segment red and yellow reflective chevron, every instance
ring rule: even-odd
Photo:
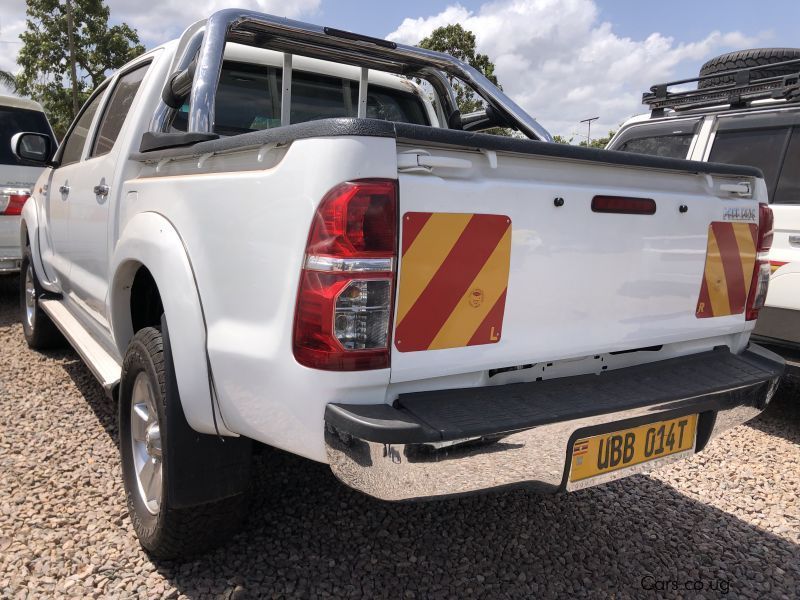
[[[706,318],[740,314],[744,312],[752,277],[756,256],[757,225],[748,223],[713,222],[709,225],[705,269],[696,311],[697,318]]]
[[[451,348],[494,343],[500,341],[508,282],[511,244],[511,220],[506,215],[408,212],[403,215],[402,256],[399,279],[399,293],[394,345],[402,352]]]

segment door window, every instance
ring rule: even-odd
[[[775,187],[782,157],[790,131],[790,127],[774,127],[759,129],[728,129],[717,131],[709,158],[709,162],[714,162],[752,166],[761,169],[764,175],[770,199],[774,197]]]
[[[84,146],[94,117],[104,93],[100,92],[91,98],[84,107],[72,129],[67,135],[63,143],[63,147],[60,158],[60,166],[65,166],[80,161]]]
[[[120,76],[113,91],[102,117],[90,157],[100,156],[110,152],[123,126],[125,119],[136,96],[138,90],[150,64],[148,63]]]
[[[667,121],[656,123],[633,126],[620,133],[609,147],[609,149],[664,157],[685,159],[688,154],[693,137],[700,123],[700,119],[694,119],[690,121]]]
[[[800,128],[794,126],[780,173],[778,182],[775,194],[773,198],[773,203],[784,204],[800,204]]]

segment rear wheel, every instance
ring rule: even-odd
[[[781,67],[769,67],[768,65],[795,59],[800,59],[800,49],[788,48],[766,48],[737,51],[718,56],[708,61],[701,67],[699,75],[703,76],[750,67],[764,66],[764,68],[751,70],[751,79],[755,79],[796,74],[800,69],[800,63]],[[734,82],[733,75],[710,78],[699,82],[697,87],[701,89]]]
[[[45,293],[38,279],[33,266],[30,248],[26,247],[23,253],[20,272],[20,304],[24,336],[29,347],[35,350],[40,350],[63,347],[65,343],[63,336],[48,316],[42,309],[39,302]]]
[[[202,553],[226,541],[239,527],[245,515],[246,499],[243,493],[212,502],[186,507],[177,508],[170,495],[170,464],[178,471],[183,466],[169,454],[175,451],[169,432],[175,429],[167,426],[167,404],[178,399],[168,397],[168,378],[175,376],[165,368],[164,342],[160,330],[148,326],[135,335],[126,352],[121,376],[119,398],[119,440],[127,503],[133,526],[142,546],[153,555],[160,558],[179,559]],[[197,465],[185,465],[188,470]]]

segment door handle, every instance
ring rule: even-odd
[[[62,195],[68,195],[70,190],[69,186],[65,184],[62,184],[59,188],[58,187],[59,191]]]
[[[93,191],[96,196],[107,196],[109,192],[109,186],[105,184],[99,184],[93,187]]]
[[[793,246],[800,246],[800,235],[793,235],[789,236],[789,243]]]

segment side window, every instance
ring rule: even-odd
[[[664,157],[685,159],[688,155],[693,137],[700,123],[700,119],[694,119],[690,121],[671,121],[633,126],[622,132],[616,137],[609,149]]]
[[[686,158],[691,143],[692,135],[672,135],[667,136],[633,139],[623,143],[616,149],[622,151],[674,158]]]
[[[717,131],[709,158],[709,162],[714,162],[752,166],[760,168],[764,175],[770,199],[774,198],[775,186],[787,137],[790,131],[789,127],[774,127],[759,129],[728,129]]]
[[[781,170],[776,190],[772,200],[774,203],[785,204],[800,204],[800,128],[794,126]]]
[[[110,152],[121,130],[127,115],[149,66],[148,63],[120,76],[113,91],[102,117],[90,156],[100,156]]]
[[[63,142],[63,150],[61,154],[60,166],[64,166],[78,162],[80,160],[93,118],[98,108],[99,104],[105,93],[101,92],[91,99],[85,107],[79,117],[74,127]]]

